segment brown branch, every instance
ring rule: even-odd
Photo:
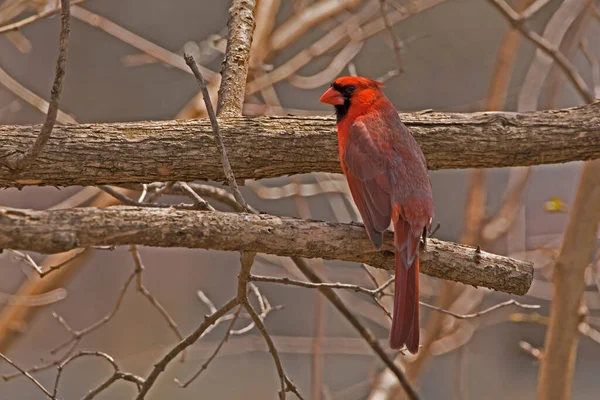
[[[418,394],[407,379],[405,375],[389,356],[385,352],[370,330],[363,326],[354,314],[352,314],[333,290],[328,287],[322,287],[318,289],[332,304],[351,324],[360,334],[371,348],[380,358],[392,372],[396,377],[404,389],[409,399],[416,400],[420,398]],[[314,272],[302,258],[294,257],[292,259],[300,271],[313,283],[323,283],[322,279]]]
[[[489,0],[494,7],[502,14],[513,27],[517,29],[530,41],[554,60],[559,67],[569,79],[583,99],[590,103],[594,101],[594,97],[587,85],[574,66],[568,59],[568,58],[561,53],[556,46],[551,45],[547,40],[535,32],[527,29],[524,24],[525,20],[507,4],[505,0]]]
[[[332,259],[366,263],[375,267],[393,269],[393,259],[392,232],[386,232],[383,251],[375,251],[368,239],[362,225],[314,221],[267,215],[185,211],[181,210],[122,207],[112,207],[107,209],[83,208],[64,210],[36,211],[7,209],[0,210],[0,247],[45,252],[58,252],[80,247],[129,245],[133,244],[151,246],[201,248],[258,252],[287,256]],[[421,267],[423,273],[449,280],[459,281],[469,285],[483,286],[510,293],[522,295],[527,292],[531,283],[533,269],[531,263],[494,255],[482,251],[478,253],[471,247],[430,239],[427,251],[421,253]]]
[[[232,5],[229,11],[228,30],[229,31],[221,84],[218,96],[217,114],[220,116],[240,116],[245,98],[245,89],[247,78],[253,32],[255,27],[253,11],[255,7],[255,0],[233,0]],[[208,91],[203,91],[206,100]]]
[[[0,84],[2,85],[12,92],[17,96],[41,112],[47,114],[49,107],[49,103],[45,100],[19,83],[19,82],[9,75],[4,69],[0,68]],[[57,112],[57,116],[56,121],[61,124],[76,124],[77,122],[74,118],[59,109]]]
[[[538,383],[538,398],[570,399],[572,379],[575,365],[578,338],[578,327],[581,321],[579,310],[585,286],[584,275],[596,242],[596,234],[600,217],[600,160],[595,160],[584,165],[576,197],[570,213],[559,257],[555,266],[553,276],[554,288],[550,322],[547,332],[544,353]]]
[[[78,6],[72,7],[72,16],[111,35],[124,42],[148,54],[164,63],[176,68],[186,73],[190,72],[181,58],[181,56],[163,48],[101,16]],[[211,81],[218,78],[218,74],[200,65],[203,74]]]
[[[239,316],[243,306],[240,305],[234,315],[228,327],[224,336],[215,349],[212,354],[196,373],[186,381],[184,383],[180,382],[176,377],[175,382],[182,388],[186,388],[194,381],[198,378],[203,371],[207,369],[209,365],[217,356],[219,352],[222,347],[228,340],[232,332],[232,330]]]
[[[58,372],[55,380],[53,394],[53,399],[57,398],[58,387],[60,379],[66,366],[75,360],[82,357],[96,357],[104,359],[110,363],[114,370],[113,374],[102,383],[83,397],[83,400],[88,400],[92,399],[101,392],[105,390],[116,381],[123,380],[135,383],[138,388],[139,389],[144,382],[142,378],[132,374],[122,372],[113,357],[103,352],[97,351],[81,351],[76,354],[63,361],[58,367]]]
[[[223,167],[215,153],[215,138],[209,120],[190,120],[57,126],[41,155],[27,171],[16,173],[0,166],[0,187],[19,187],[25,185],[93,185],[165,181],[224,180]],[[600,102],[580,107],[518,114],[497,112],[466,114],[426,113],[400,114],[401,118],[409,126],[425,153],[430,170],[454,168],[483,168],[534,165],[600,158]],[[333,117],[240,117],[219,119],[220,133],[227,146],[232,169],[238,179],[258,179],[317,171],[340,172],[335,125]],[[37,126],[16,126],[0,125],[0,157],[16,152],[36,137]]]
[[[379,0],[381,12],[384,24],[392,42],[392,44],[396,60],[398,73],[403,73],[405,70],[402,54],[403,45],[396,35],[390,22],[387,13],[387,7],[386,0]]]
[[[202,323],[189,335],[176,346],[167,353],[160,361],[155,364],[153,369],[144,382],[135,400],[143,400],[150,389],[151,389],[161,373],[162,373],[170,362],[180,353],[193,344],[202,336],[205,331],[216,323],[222,317],[239,304],[238,298],[233,298],[219,309],[211,314],[205,317]]]
[[[0,28],[0,34],[19,30],[25,26],[42,19],[46,18],[55,14],[60,11],[60,8],[57,7],[53,8],[49,8],[44,11],[39,13],[23,19],[19,21],[5,25]],[[86,0],[71,0],[71,7],[84,2]]]
[[[195,62],[192,56],[184,54],[184,58],[186,63],[192,71],[201,89],[211,124],[214,137],[220,151],[222,167],[228,183],[236,200],[245,211],[249,211],[248,205],[240,192],[236,179],[232,170],[226,148],[220,133],[219,124],[216,118],[206,83]],[[239,110],[241,113],[241,105]]]
[[[0,358],[2,359],[9,364],[19,371],[19,373],[23,375],[38,387],[48,398],[53,399],[54,397],[45,387],[30,374],[26,371],[13,362],[12,360],[7,357],[1,352],[0,353]]]
[[[59,43],[59,51],[56,65],[55,76],[51,91],[51,95],[46,119],[35,141],[26,152],[20,155],[13,155],[4,161],[10,169],[19,170],[27,169],[43,150],[52,133],[54,126],[56,122],[59,109],[59,101],[64,79],[66,66],[67,56],[68,40],[70,32],[70,0],[61,0],[61,27]]]

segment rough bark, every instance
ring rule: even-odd
[[[0,187],[17,187],[25,185],[48,185],[59,186],[113,184],[163,181],[224,180],[220,158],[208,120],[164,121],[56,126],[43,152],[28,171],[16,173],[0,166]],[[546,164],[600,158],[600,101],[588,106],[560,110],[528,113],[486,113],[464,114],[424,113],[401,114],[402,118],[413,131],[427,158],[429,169],[482,168]],[[334,119],[327,117],[240,117],[220,119],[221,131],[235,175],[240,181],[319,171],[326,172],[340,172]],[[22,152],[30,146],[39,131],[39,126],[6,126],[0,126],[0,157]]]
[[[579,311],[585,288],[585,271],[592,258],[597,238],[597,232],[600,219],[600,159],[585,164],[574,204],[573,204],[560,253],[553,272],[554,289],[550,320],[546,336],[545,348],[540,371],[537,396],[538,400],[555,399],[570,399],[573,373],[574,373],[579,332],[578,328],[583,319]]]
[[[91,208],[39,211],[7,209],[0,209],[0,248],[9,248],[51,253],[66,251],[78,247],[135,245],[253,251],[285,256],[332,259],[366,263],[375,267],[393,269],[392,232],[386,232],[383,252],[375,251],[369,240],[362,225],[325,222],[277,216],[215,212],[200,212],[165,209],[126,207],[112,207],[104,209]],[[533,268],[531,263],[483,252],[477,252],[471,247],[431,239],[421,257],[421,272],[433,276],[519,295],[527,293],[533,277]]]
[[[255,27],[253,11],[255,7],[255,0],[233,0],[229,13],[228,28],[229,32],[221,84],[217,109],[218,116],[233,116],[240,115],[243,107],[245,91],[245,84],[247,79],[253,31]]]

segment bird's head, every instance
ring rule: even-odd
[[[381,93],[380,88],[383,84],[369,78],[354,76],[345,76],[336,79],[331,85],[329,89],[320,97],[319,101],[325,103],[334,105],[338,122],[347,114],[352,105],[358,106],[357,108],[363,108],[360,106],[366,106],[376,99]]]

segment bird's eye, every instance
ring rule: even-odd
[[[356,88],[354,85],[349,85],[345,87],[344,88],[344,92],[345,96],[350,97],[352,95]]]

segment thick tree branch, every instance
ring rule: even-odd
[[[571,399],[572,378],[575,366],[580,323],[584,322],[584,316],[579,312],[585,287],[584,274],[592,257],[597,238],[598,224],[600,220],[600,159],[584,165],[576,198],[570,214],[561,249],[553,274],[554,290],[550,321],[546,336],[545,349],[538,380],[538,399]]]
[[[212,129],[209,120],[188,120],[56,126],[42,153],[29,170],[16,173],[0,165],[0,187],[16,187],[26,185],[53,185],[58,186],[114,184],[162,181],[225,180]],[[400,114],[402,118],[413,131],[427,158],[429,169],[483,168],[545,164],[600,158],[600,102],[581,107],[530,113],[482,113],[466,114],[420,113]],[[318,171],[340,172],[334,119],[327,117],[240,117],[220,119],[219,125],[233,170],[238,180],[267,178]],[[7,126],[0,126],[0,158],[20,152],[36,138],[40,126]]]
[[[267,215],[241,214],[217,212],[193,212],[181,210],[126,207],[112,207],[107,209],[87,208],[41,211],[0,209],[0,248],[10,248],[52,253],[82,247],[128,245],[132,244],[163,247],[206,248],[220,250],[248,251],[280,255],[342,260],[366,263],[375,267],[387,269],[393,269],[392,232],[386,233],[383,251],[375,251],[366,234],[362,225],[325,222]],[[426,250],[421,257],[421,271],[426,274],[471,285],[482,286],[509,293],[522,295],[527,292],[532,280],[533,269],[531,263],[512,259],[483,252],[477,252],[471,247],[430,239]]]

